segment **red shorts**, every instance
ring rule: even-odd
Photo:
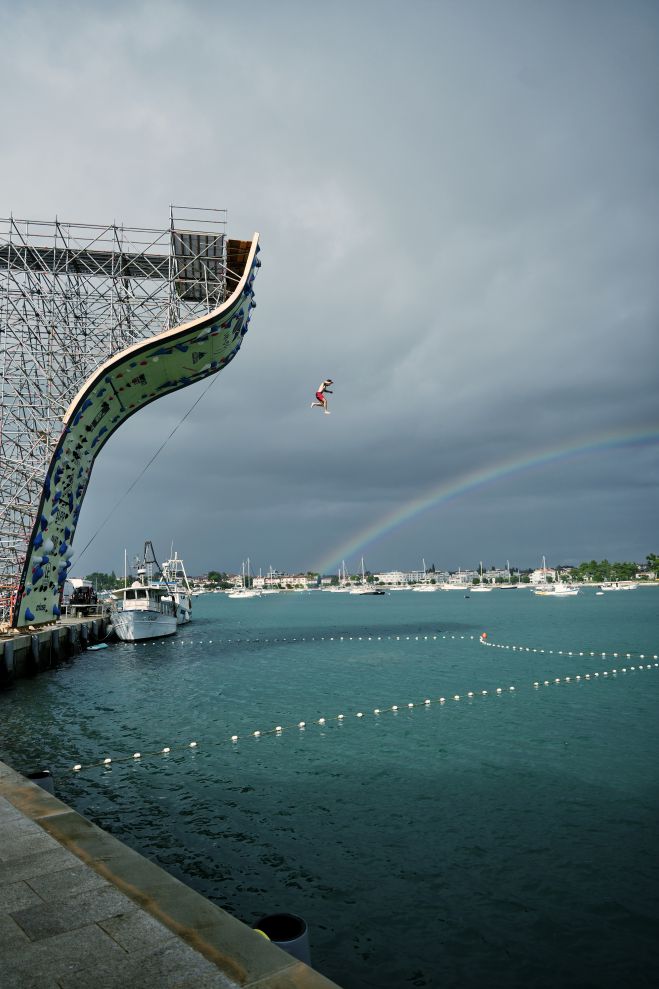
[[[316,399],[322,404],[324,404],[325,398],[323,393],[321,392],[316,392]]]

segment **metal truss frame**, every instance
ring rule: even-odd
[[[212,311],[228,297],[240,273],[231,269],[241,259],[232,257],[226,235],[226,210],[171,206],[169,227],[159,229],[78,223],[0,218],[0,623],[10,621],[13,596],[19,580],[47,469],[61,433],[63,416],[81,386],[100,365],[126,347]]]

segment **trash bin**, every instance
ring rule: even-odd
[[[50,771],[46,769],[28,774],[27,773],[27,778],[39,786],[52,795],[54,795],[54,780]]]
[[[308,930],[308,926],[305,920],[299,916],[287,913],[281,913],[265,916],[253,927],[266,935],[274,943],[285,951],[308,965],[311,965]]]

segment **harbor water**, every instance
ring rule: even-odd
[[[46,767],[54,774],[57,796],[248,924],[267,914],[289,912],[308,921],[313,966],[346,989],[422,987],[599,987],[655,985],[659,979],[659,858],[657,854],[659,705],[659,589],[645,588],[596,596],[592,588],[566,599],[541,598],[522,588],[482,594],[393,592],[383,597],[294,592],[239,601],[215,594],[194,599],[193,621],[168,640],[120,644],[78,655],[72,662],[0,694],[0,758],[25,773]]]

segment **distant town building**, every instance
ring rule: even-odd
[[[554,581],[556,580],[556,570],[552,568],[542,567],[532,571],[529,575],[529,583],[534,584],[543,583],[549,580]]]

